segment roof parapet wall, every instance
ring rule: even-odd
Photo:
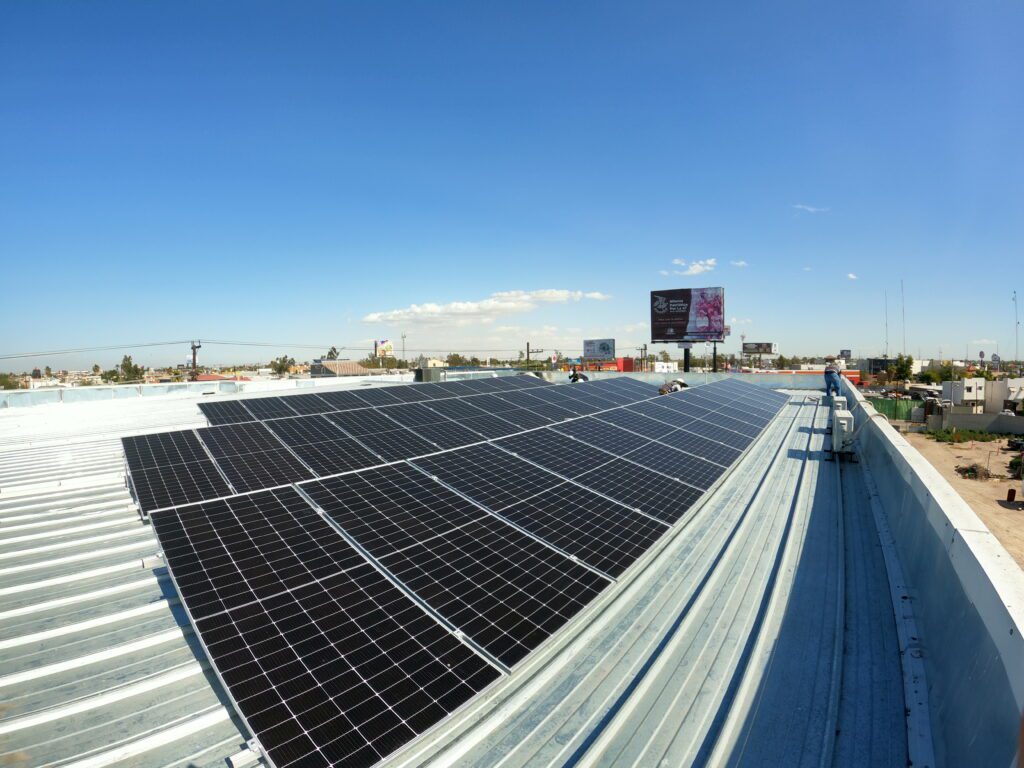
[[[879,415],[854,387],[843,383],[855,417],[860,453],[870,472],[895,543],[906,584],[893,586],[902,589],[920,631],[912,646],[900,649],[903,656],[924,659],[936,764],[1009,766],[1013,763],[1024,696],[1024,573],[975,513],[933,466]]]

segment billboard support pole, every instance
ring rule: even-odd
[[[684,373],[689,373],[690,369],[690,348],[684,348],[684,362],[683,360],[684,368]]]
[[[713,342],[713,372],[716,373],[718,372],[717,349],[717,342]]]

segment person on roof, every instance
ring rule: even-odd
[[[682,378],[667,382],[661,387],[659,389],[659,394],[667,394],[680,391],[689,387]]]
[[[571,369],[569,379],[570,383],[577,383],[580,381],[589,381],[588,377],[584,374],[579,371],[575,365]]]
[[[826,357],[826,365],[824,373],[826,397],[830,396],[834,388],[836,397],[841,394],[840,377],[840,367],[835,357]]]

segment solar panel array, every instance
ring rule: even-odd
[[[126,455],[139,503],[151,516],[179,594],[230,696],[274,766],[372,765],[442,719],[515,666],[581,611],[660,540],[737,460],[776,415],[788,397],[731,379],[663,397],[651,386],[626,377],[570,386],[546,386],[530,376],[266,398],[203,404],[210,428],[124,439]],[[212,474],[217,477],[180,500],[166,488]],[[163,479],[139,494],[139,477]]]

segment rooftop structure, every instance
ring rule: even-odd
[[[861,463],[827,462],[829,411],[807,376],[745,377],[769,387],[788,386],[789,401],[735,465],[679,522],[581,612],[508,674],[387,759],[394,765],[504,765],[664,764],[1010,765],[1024,690],[1024,647],[1020,642],[1024,581],[1019,569],[950,488],[851,389]],[[198,402],[246,402],[252,395],[202,396],[187,387],[173,394],[8,409],[0,412],[0,679],[6,709],[0,712],[0,760],[12,765],[221,765],[252,736],[234,709],[187,617],[154,537],[126,486],[122,436],[206,427]]]

